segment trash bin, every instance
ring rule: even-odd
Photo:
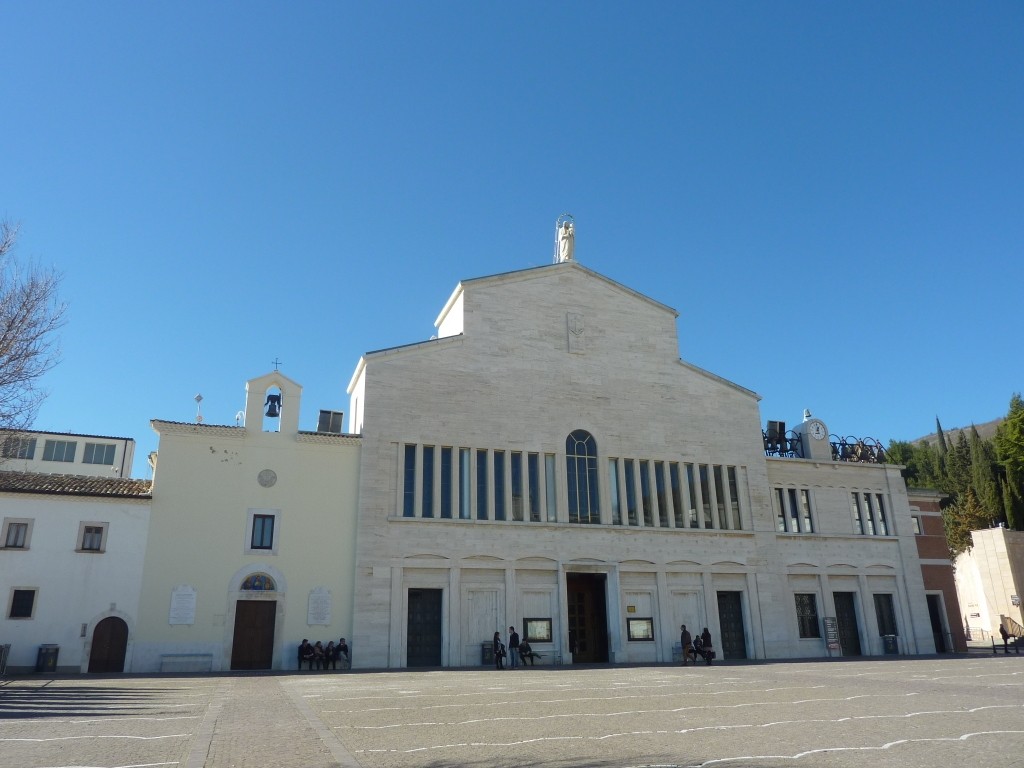
[[[896,635],[883,635],[883,642],[884,654],[889,655],[896,655],[899,653],[898,646],[898,639]]]
[[[493,641],[481,643],[482,658],[481,665],[494,665],[494,654]]]
[[[52,674],[56,673],[59,650],[59,645],[55,644],[44,644],[39,646],[35,673]]]

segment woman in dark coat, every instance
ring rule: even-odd
[[[701,633],[702,648],[704,657],[707,664],[711,664],[714,657],[714,652],[712,640],[710,633],[706,626]]]
[[[338,652],[333,640],[331,640],[326,647],[324,653],[324,669],[332,668],[337,670]]]
[[[493,654],[494,656],[496,669],[504,669],[503,660],[505,649],[500,637],[500,633],[496,631],[494,634],[493,643]]]

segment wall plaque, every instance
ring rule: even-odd
[[[195,621],[196,605],[197,594],[195,589],[188,585],[178,585],[172,589],[169,612],[169,625],[194,625]]]
[[[332,603],[330,591],[323,587],[318,587],[310,591],[308,600],[307,625],[322,625],[326,626],[332,624]]]
[[[832,651],[841,649],[837,619],[834,617],[824,617],[823,620],[825,628],[827,648]]]

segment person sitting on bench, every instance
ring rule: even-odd
[[[518,649],[524,667],[528,659],[531,665],[535,665],[534,659],[542,658],[541,654],[532,651],[532,648],[526,640],[521,640]]]

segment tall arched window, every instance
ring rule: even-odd
[[[575,430],[566,438],[566,454],[569,516],[570,522],[596,524],[600,523],[598,480],[597,449],[596,442],[590,433],[584,430]]]

